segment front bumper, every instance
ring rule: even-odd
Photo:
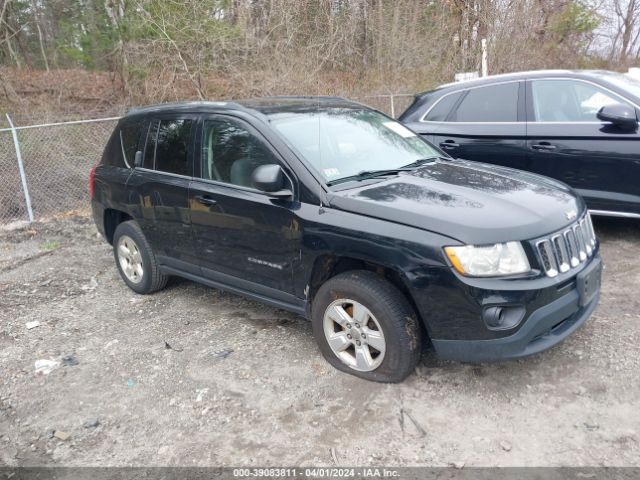
[[[477,340],[451,339],[431,339],[439,358],[450,360],[473,362],[487,362],[521,358],[539,353],[561,342],[581,326],[596,308],[599,301],[600,293],[599,289],[587,303],[583,304],[578,286],[578,281],[575,286],[562,296],[532,312],[514,334],[505,337]],[[593,260],[600,264],[599,256]]]

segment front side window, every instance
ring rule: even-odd
[[[165,119],[152,121],[149,128],[144,156],[143,166],[150,169],[182,175],[190,175],[188,157],[192,121],[187,119]]]
[[[303,157],[328,183],[355,175],[363,171],[400,168],[419,160],[441,156],[440,152],[403,125],[377,112],[366,109],[334,107],[319,109],[308,109],[270,115],[271,123],[289,145]]]
[[[509,83],[487,86],[470,89],[454,113],[450,116],[450,121],[459,122],[518,122],[518,96],[519,86],[518,82],[511,82]]]
[[[258,166],[279,163],[264,142],[238,123],[224,119],[212,119],[204,121],[202,160],[202,178],[245,187],[254,188],[252,180],[252,173]]]
[[[597,113],[603,106],[615,103],[626,103],[613,94],[590,83],[572,80],[535,80],[531,82],[532,98],[535,121],[542,122],[600,122],[597,117]]]

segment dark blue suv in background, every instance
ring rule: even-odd
[[[312,321],[314,335],[325,358],[337,368],[370,380],[392,382],[409,376],[419,359],[424,338],[428,336],[440,357],[468,361],[498,360],[528,356],[553,346],[577,329],[594,310],[599,300],[601,268],[599,247],[584,201],[567,186],[547,178],[507,168],[452,159],[395,120],[359,104],[336,98],[297,98],[293,97],[227,102],[203,102],[162,105],[133,110],[119,122],[91,176],[92,209],[97,228],[113,247],[115,262],[124,282],[137,293],[146,294],[162,289],[173,274],[303,315]]]
[[[592,214],[640,218],[640,134],[637,127],[640,114],[640,82],[622,74],[604,71],[537,71],[494,76],[442,86],[434,90],[417,95],[413,103],[400,117],[400,121],[454,157],[517,168],[559,179],[572,187],[583,196]]]

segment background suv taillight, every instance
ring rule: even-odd
[[[94,195],[94,190],[95,174],[97,166],[97,165],[91,169],[89,179],[89,189],[90,199],[93,199]]]

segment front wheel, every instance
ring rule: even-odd
[[[403,294],[389,282],[375,273],[367,271],[350,271],[335,276],[322,285],[313,301],[312,310],[313,332],[320,349],[327,361],[338,369],[365,379],[381,382],[399,382],[412,373],[420,357],[421,347],[421,333],[415,312]]]

